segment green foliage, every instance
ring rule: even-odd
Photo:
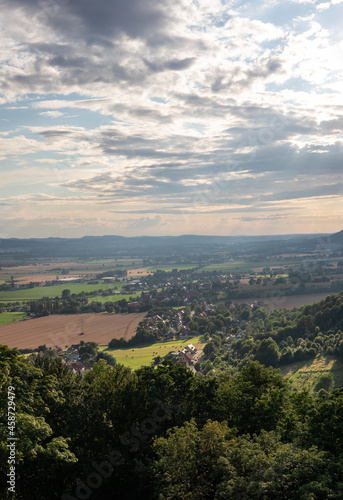
[[[186,499],[193,500],[213,498],[217,476],[217,464],[221,456],[225,453],[227,446],[226,436],[228,432],[227,425],[208,421],[200,431],[193,419],[182,427],[169,430],[166,438],[159,438],[154,443],[154,448],[158,458],[155,461],[154,466],[155,486],[156,496],[162,500],[171,500]]]
[[[334,383],[334,379],[332,374],[330,373],[323,373],[319,378],[315,385],[314,389],[317,393],[318,392],[322,389],[323,389],[327,392],[329,392],[333,387]]]
[[[109,366],[115,366],[116,362],[115,358],[109,353],[100,351],[101,352],[98,352],[95,358],[96,361],[98,361],[101,359],[105,360]]]
[[[258,432],[262,429],[271,430],[275,430],[287,404],[287,383],[280,374],[271,368],[266,368],[255,362],[251,362],[238,373],[223,381],[218,388],[216,401],[217,415],[220,420],[226,420],[231,427],[236,427],[242,432]]]

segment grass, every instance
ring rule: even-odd
[[[101,259],[99,260],[94,260],[82,262],[84,264],[99,264],[114,265],[124,264],[129,266],[133,265],[137,265],[139,266],[143,263],[142,259]]]
[[[239,261],[220,263],[215,263],[207,265],[201,268],[200,271],[233,271],[248,272],[257,269],[267,267],[282,267],[296,265],[300,265],[304,261],[300,261],[295,260],[293,261],[282,260],[278,261],[267,261],[253,262]],[[313,261],[311,260],[306,260],[307,263]],[[283,276],[282,274],[278,276]]]
[[[106,296],[100,296],[90,297],[88,298],[88,302],[95,301],[102,302],[100,303],[105,303],[109,301],[111,302],[115,302],[124,299],[128,301],[129,303],[129,297],[133,298],[140,297],[141,293],[140,291],[136,292],[131,292],[128,294],[118,294]]]
[[[239,261],[235,262],[228,262],[224,263],[212,264],[207,265],[200,269],[200,271],[237,271],[246,272],[250,271],[255,267],[261,267],[261,266],[265,267],[265,263],[254,263]]]
[[[11,312],[9,313],[5,312],[0,314],[0,326],[2,326],[17,322],[22,320],[26,318],[27,317],[26,313],[15,312]]]
[[[317,355],[315,359],[291,364],[281,368],[281,374],[289,380],[293,389],[300,390],[305,386],[309,389],[312,390],[321,375],[331,372],[333,376],[335,388],[343,387],[343,362],[333,356],[325,355]]]
[[[177,264],[173,265],[155,266],[147,269],[148,272],[154,272],[158,270],[163,271],[171,271],[174,269],[182,270],[193,269],[197,267],[197,265],[196,264],[182,265],[178,265]]]
[[[0,291],[0,302],[14,302],[22,300],[30,300],[39,299],[45,297],[53,298],[56,297],[61,297],[62,291],[65,289],[69,289],[71,293],[80,294],[82,291],[87,292],[93,292],[101,289],[105,290],[117,288],[118,290],[122,288],[123,284],[119,283],[107,284],[100,281],[98,284],[76,283],[65,283],[60,285],[43,287],[38,287],[20,290],[8,291]]]
[[[154,357],[158,355],[163,357],[171,351],[177,351],[185,347],[191,343],[197,348],[202,349],[204,345],[200,343],[200,336],[182,340],[172,340],[164,342],[159,342],[152,344],[144,344],[129,348],[123,349],[110,349],[106,346],[100,346],[100,350],[103,351],[108,352],[114,356],[117,362],[133,369],[137,369],[143,366],[150,366],[153,361]]]

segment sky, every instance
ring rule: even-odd
[[[0,0],[0,237],[81,237],[85,235],[119,234],[124,236],[197,234],[232,235],[331,233],[343,230],[343,83],[343,0],[268,0],[264,2],[204,0]]]

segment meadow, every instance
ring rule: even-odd
[[[199,350],[203,349],[205,344],[200,342],[201,340],[201,336],[180,340],[172,340],[164,342],[159,342],[148,345],[144,344],[129,348],[121,349],[109,349],[107,345],[100,346],[99,350],[112,354],[115,358],[117,362],[133,369],[139,368],[143,366],[150,366],[156,356],[164,357],[167,353],[184,349],[188,344],[192,344]]]
[[[174,264],[176,265],[159,265],[152,267],[147,268],[147,271],[151,272],[162,271],[169,272],[173,270],[173,269],[182,270],[195,269],[193,268],[199,267],[195,264],[183,265]]]
[[[4,312],[0,314],[0,326],[8,325],[14,323],[15,323],[24,319],[27,317],[26,313],[16,312]]]
[[[105,283],[99,279],[99,284],[75,283],[65,283],[60,285],[56,285],[30,288],[28,289],[21,289],[10,291],[0,291],[0,302],[10,302],[40,299],[44,297],[54,298],[57,297],[61,297],[63,290],[68,289],[70,290],[71,294],[78,294],[82,292],[92,292],[100,290],[116,289],[120,290],[125,285],[119,282],[111,284]]]
[[[257,262],[237,261],[233,261],[221,263],[217,263],[207,265],[201,268],[200,271],[228,271],[241,272],[243,273],[252,271],[257,272],[261,272],[263,268],[268,267],[273,268],[277,268],[287,266],[298,265],[302,262],[298,260],[283,260],[281,259],[276,261],[263,261]],[[316,259],[305,260],[307,263],[316,261]],[[263,277],[265,275],[260,275]]]
[[[334,384],[335,388],[339,388],[343,386],[343,362],[333,356],[327,355],[317,355],[315,359],[290,364],[280,369],[282,375],[286,377],[291,382],[291,387],[297,390],[301,390],[305,387],[312,390],[320,376],[327,373],[332,373],[334,380]]]
[[[94,301],[100,302],[104,304],[105,303],[109,301],[111,302],[115,302],[124,299],[128,301],[129,302],[131,297],[133,299],[140,297],[141,293],[142,292],[138,291],[136,292],[131,292],[128,294],[118,294],[106,296],[100,296],[98,295],[94,297],[89,297],[89,302]]]

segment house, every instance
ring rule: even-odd
[[[85,372],[85,368],[83,364],[81,363],[73,363],[69,365],[68,365],[71,370],[74,374],[77,374],[84,375]]]
[[[127,304],[128,312],[132,313],[135,312],[139,312],[140,306],[140,302],[134,301],[136,302],[131,302]]]
[[[193,344],[188,344],[187,347],[190,351],[195,353],[196,351],[196,349]]]
[[[171,329],[168,330],[167,335],[168,337],[173,338],[175,336],[176,332],[175,330],[171,328]]]
[[[178,364],[182,364],[185,366],[190,367],[194,365],[196,361],[195,358],[194,354],[186,352],[186,353],[183,354],[177,362]]]
[[[190,336],[192,336],[190,331],[188,327],[184,326],[183,326],[179,329],[180,337],[181,338],[186,338]]]

